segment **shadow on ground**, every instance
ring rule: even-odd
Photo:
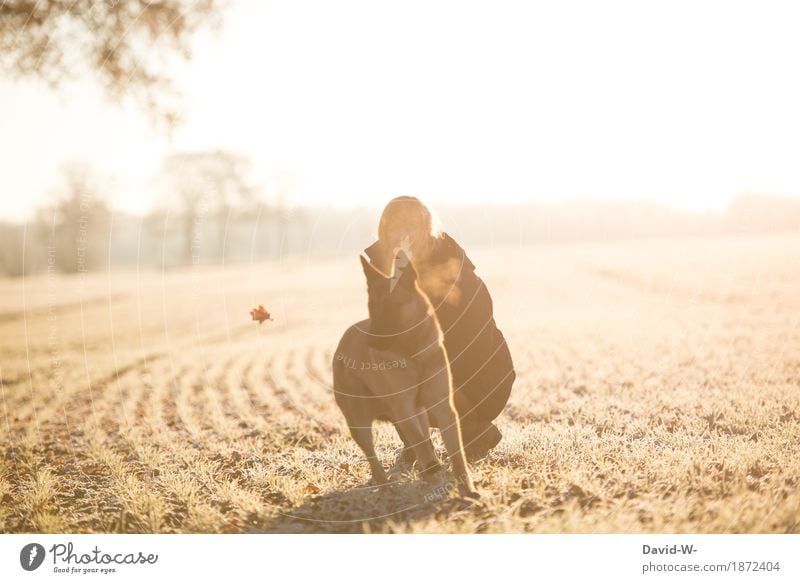
[[[379,486],[368,484],[349,489],[309,497],[303,504],[280,512],[261,525],[254,532],[288,533],[293,532],[318,533],[388,533],[405,530],[404,525],[427,519],[447,520],[453,512],[476,511],[482,508],[479,503],[457,497],[453,492],[456,486],[448,472],[442,472],[430,481],[418,479],[404,468],[395,467],[389,474],[390,484]]]

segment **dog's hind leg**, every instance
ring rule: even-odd
[[[421,435],[428,435],[427,443],[422,444],[429,455],[426,454],[424,458],[419,459],[416,452],[418,444],[408,438],[404,437],[402,430],[395,423],[395,426],[403,442],[403,447],[398,460],[409,465],[413,465],[417,461],[426,476],[441,470],[441,466],[436,455],[435,450],[429,436],[430,434],[430,428],[426,426],[421,428],[422,432]],[[432,458],[434,461],[428,465],[424,465],[423,459],[428,459]]]
[[[387,477],[383,467],[375,452],[372,428],[372,422],[357,421],[353,423],[348,419],[349,430],[353,438],[362,450],[366,457],[371,469],[373,480],[376,484],[385,484],[387,481]]]
[[[410,440],[406,438],[397,423],[393,423],[394,426],[403,443],[403,447],[398,459],[398,461],[409,465],[413,465],[416,459]]]
[[[422,410],[407,410],[403,418],[394,423],[405,445],[413,451],[423,476],[427,477],[439,471],[441,467],[430,439],[430,429],[428,425],[426,412]]]

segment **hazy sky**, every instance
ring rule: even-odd
[[[222,33],[199,37],[193,62],[177,73],[185,98],[187,122],[170,139],[157,133],[135,107],[110,105],[90,81],[75,82],[56,95],[37,83],[0,83],[0,218],[22,219],[57,186],[60,166],[68,160],[90,160],[99,173],[116,177],[115,207],[144,212],[155,197],[152,181],[162,156],[171,152],[223,147],[252,157],[256,178],[268,187],[273,176],[289,177],[295,202],[344,205],[382,202],[396,194],[415,193],[433,201],[501,201],[571,197],[645,198],[691,209],[719,209],[736,194],[747,191],[800,195],[800,4],[793,2],[509,2],[271,2],[234,0]]]

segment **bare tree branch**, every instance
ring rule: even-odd
[[[113,100],[131,95],[158,121],[171,126],[179,120],[174,102],[177,94],[166,72],[170,61],[191,58],[191,39],[202,26],[219,26],[221,19],[221,0],[6,0],[0,3],[0,71],[12,77],[39,77],[55,88],[65,81],[89,72],[94,74]]]

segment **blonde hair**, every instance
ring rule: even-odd
[[[443,237],[440,222],[434,211],[415,196],[400,196],[391,200],[385,207],[379,220],[378,233],[378,238],[383,257],[382,262],[385,267],[390,266],[393,260],[394,249],[390,249],[388,242],[389,234],[396,226],[413,227],[425,234],[422,240],[413,240],[412,245],[412,260],[415,264],[425,261],[432,251],[438,238]]]

